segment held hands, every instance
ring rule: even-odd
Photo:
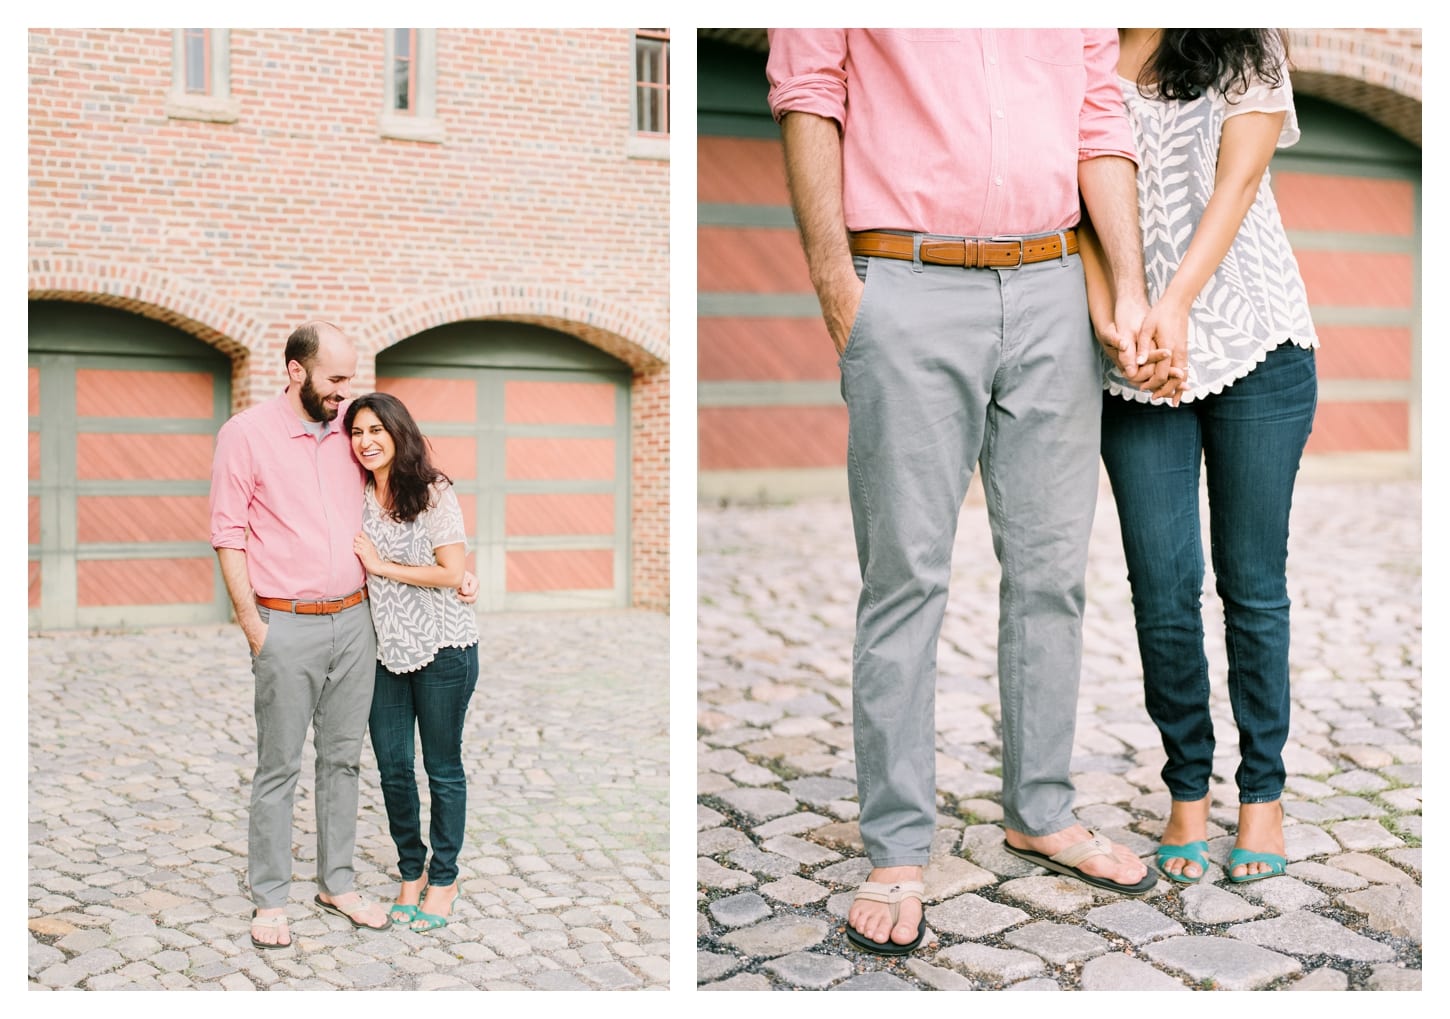
[[[1138,332],[1139,367],[1137,374],[1127,376],[1143,390],[1148,391],[1154,398],[1171,400],[1173,406],[1178,406],[1182,396],[1187,389],[1187,349],[1188,309],[1166,300],[1161,300],[1147,313]]]

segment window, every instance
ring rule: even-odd
[[[664,28],[644,28],[636,30],[634,40],[633,132],[628,150],[630,155],[657,158],[668,158],[669,120],[669,30]]]
[[[392,77],[392,101],[390,106],[393,111],[403,113],[416,113],[417,94],[415,81],[417,44],[417,29],[393,29],[394,37],[391,73]]]
[[[383,136],[414,141],[443,142],[442,127],[436,116],[435,99],[436,65],[436,33],[434,29],[397,28],[384,30],[384,94],[379,129]]]
[[[635,130],[642,134],[669,134],[669,80],[668,59],[669,29],[639,29],[636,34],[635,51],[636,96],[635,101]]]
[[[166,114],[173,118],[202,120],[226,123],[235,122],[239,115],[239,102],[231,97],[229,78],[229,29],[187,28],[173,30],[172,59],[172,85],[166,103]]]
[[[210,30],[202,28],[183,29],[184,91],[190,94],[210,94],[211,86],[208,70],[208,36]]]

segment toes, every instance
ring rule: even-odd
[[[891,930],[891,940],[899,944],[905,944],[915,940],[918,932],[918,927],[902,923]]]

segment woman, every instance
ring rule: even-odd
[[[432,465],[420,430],[402,402],[387,393],[372,393],[352,402],[343,420],[356,458],[373,475],[365,490],[363,529],[353,547],[368,574],[369,600],[377,632],[378,664],[369,724],[392,836],[398,851],[401,887],[391,911],[392,922],[423,931],[444,927],[456,897],[457,861],[465,830],[466,780],[461,760],[462,723],[478,677],[478,626],[472,608],[452,596],[464,573],[466,542],[462,513],[448,477]],[[428,848],[421,837],[419,800],[414,768],[414,724],[420,738],[431,797],[430,841],[433,855],[424,876]]]
[[[1262,29],[1121,29],[1119,73],[1139,152],[1139,199],[1151,309],[1136,338],[1140,355],[1125,371],[1115,359],[1106,372],[1102,448],[1120,516],[1149,713],[1160,730],[1168,760],[1161,773],[1174,801],[1156,858],[1159,869],[1174,882],[1195,883],[1207,870],[1207,826],[1214,745],[1200,603],[1203,575],[1199,512],[1199,463],[1206,465],[1213,569],[1225,614],[1229,695],[1240,738],[1238,834],[1226,868],[1230,882],[1259,880],[1285,871],[1281,800],[1285,771],[1281,756],[1289,725],[1289,604],[1286,579],[1287,536],[1293,485],[1318,398],[1313,349],[1318,346],[1305,290],[1267,179],[1272,153],[1298,139],[1282,32]],[[1100,256],[1087,264],[1093,322],[1106,351],[1115,351],[1112,312]]]

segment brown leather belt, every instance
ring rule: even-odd
[[[1079,248],[1075,230],[1069,229],[1062,233],[1026,238],[937,238],[924,236],[920,243],[920,260],[926,264],[958,266],[969,268],[1013,268],[1075,254]],[[850,249],[853,255],[858,255],[913,260],[914,235],[871,231],[863,231],[850,234]]]
[[[367,592],[365,587],[342,598],[337,599],[314,601],[288,600],[256,596],[256,604],[272,610],[290,612],[296,614],[332,614],[359,604],[367,598]]]

